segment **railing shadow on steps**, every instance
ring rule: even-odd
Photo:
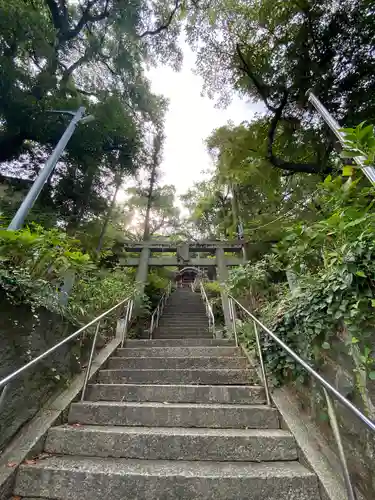
[[[233,296],[229,294],[230,313],[231,317],[234,336],[237,342],[236,314],[238,310],[246,317],[253,321],[254,331],[260,365],[262,380],[266,395],[266,400],[270,405],[271,401],[262,351],[261,339],[258,328],[271,338],[301,366],[322,386],[327,405],[329,419],[336,444],[343,473],[348,500],[358,500],[351,480],[346,458],[336,413],[332,397],[338,401],[359,418],[371,431],[375,432],[375,423],[365,415],[307,363],[301,358],[286,344],[238,301]]]
[[[158,327],[160,319],[167,301],[171,293],[172,289],[172,282],[170,281],[167,286],[158,303],[158,304],[152,314],[150,322],[149,335],[149,336],[150,341],[153,337],[153,334],[154,330]]]
[[[39,363],[61,347],[78,338],[83,333],[87,331],[90,327],[95,326],[95,331],[92,342],[90,353],[89,360],[85,369],[85,377],[80,400],[84,400],[87,386],[89,379],[98,336],[100,329],[101,321],[113,312],[117,312],[117,322],[120,318],[124,318],[120,328],[121,345],[123,347],[129,324],[131,320],[133,308],[133,300],[131,296],[123,300],[94,319],[58,343],[12,373],[0,380],[0,412],[6,401],[7,393],[12,382],[24,375],[29,369]]]

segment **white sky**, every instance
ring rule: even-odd
[[[195,56],[187,44],[183,42],[184,62],[180,72],[175,72],[169,67],[161,66],[153,69],[148,72],[153,92],[166,96],[170,102],[166,117],[165,128],[166,139],[164,147],[164,156],[161,168],[164,174],[162,180],[162,184],[174,184],[178,195],[183,194],[196,181],[200,180],[203,176],[201,172],[208,169],[211,165],[210,158],[205,148],[204,141],[214,129],[225,124],[230,120],[237,124],[245,120],[250,121],[256,111],[260,111],[260,107],[235,97],[231,105],[225,109],[218,109],[214,107],[214,102],[207,98],[201,96],[202,84],[202,78],[193,74]]]

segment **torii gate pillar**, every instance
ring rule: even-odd
[[[228,278],[228,269],[226,265],[225,259],[224,248],[216,248],[216,260],[218,279],[219,283],[223,286]],[[229,298],[227,293],[222,289],[221,294],[222,307],[224,315],[225,325],[228,332],[231,332],[233,327],[230,313]]]
[[[140,253],[139,262],[136,275],[137,291],[138,293],[143,294],[145,286],[147,282],[148,276],[149,260],[151,252],[149,247],[144,246]]]

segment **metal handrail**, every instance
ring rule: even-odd
[[[310,89],[306,93],[308,99],[313,105],[318,112],[339,140],[342,146],[345,146],[345,134],[342,130],[339,124],[333,117],[318,98],[317,98]],[[372,166],[366,166],[364,162],[367,158],[357,157],[352,158],[355,162],[363,171],[372,184],[375,184],[375,168]]]
[[[237,332],[236,321],[236,315],[234,303],[232,300],[229,300],[229,313],[230,321],[232,322],[232,326],[235,342],[236,348],[239,345]],[[267,403],[269,398],[268,396],[268,392],[266,389]],[[264,385],[266,386],[266,382]]]
[[[155,329],[159,324],[160,318],[162,314],[167,300],[171,293],[172,287],[172,282],[170,281],[163,294],[159,301],[159,302],[152,315],[151,318],[150,326],[149,331],[149,339],[152,339],[152,336]]]
[[[338,448],[339,456],[343,472],[345,484],[348,496],[348,500],[356,500],[356,496],[353,488],[345,455],[339,427],[333,402],[331,396],[335,398],[354,414],[371,430],[375,433],[375,422],[370,419],[365,415],[326,380],[318,373],[305,361],[249,311],[236,299],[232,295],[228,295],[233,308],[237,305],[240,309],[250,317],[253,321],[262,371],[263,381],[265,385],[266,394],[268,391],[269,393],[259,335],[257,325],[280,346],[317,381],[323,386],[323,391],[326,399],[329,418],[336,443]],[[232,326],[235,330],[235,321]]]
[[[198,276],[197,276],[191,284],[191,288],[194,293],[196,289],[198,285],[199,285],[201,296],[206,308],[206,314],[208,318],[209,327],[209,331],[212,332],[213,336],[215,336],[215,317],[205,289],[204,286],[202,277]]]
[[[206,308],[206,314],[208,318],[209,330],[212,334],[214,337],[215,335],[215,317],[205,289],[202,280],[200,280],[199,284],[201,296]]]
[[[22,375],[33,366],[37,364],[42,360],[57,350],[62,346],[77,338],[81,333],[85,331],[90,327],[96,324],[96,329],[92,344],[89,361],[86,370],[81,400],[83,400],[85,393],[91,369],[98,334],[101,320],[107,316],[112,312],[126,305],[125,314],[125,323],[122,329],[122,345],[123,345],[133,306],[133,301],[131,297],[126,298],[94,319],[49,349],[4,378],[0,380],[0,389],[3,389],[0,396],[0,410],[4,403],[7,392],[11,383]],[[118,317],[121,317],[121,309],[120,309]]]

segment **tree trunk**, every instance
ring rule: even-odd
[[[152,205],[152,201],[156,178],[156,164],[153,164],[152,170],[151,173],[149,186],[147,198],[147,203],[145,219],[143,238],[144,241],[147,241],[150,237],[150,217]]]
[[[161,148],[162,139],[160,135],[156,135],[154,139],[154,147],[153,152],[151,172],[150,177],[147,198],[147,203],[143,237],[143,241],[146,241],[150,239],[150,217],[153,199],[154,190],[157,178],[157,168],[160,162],[159,156]]]
[[[0,139],[0,163],[8,161],[18,157],[22,149],[25,138],[23,132],[12,134],[4,134]]]
[[[107,212],[101,231],[99,238],[98,243],[96,250],[96,253],[99,254],[101,250],[103,243],[104,238],[110,218],[115,204],[116,198],[122,182],[122,181],[121,177],[116,181],[116,185],[112,200]]]

